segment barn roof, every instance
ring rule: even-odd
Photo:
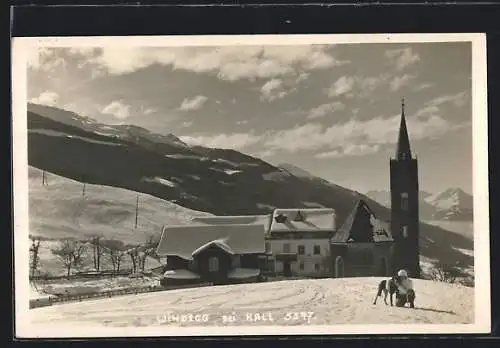
[[[355,221],[363,216],[362,214],[363,210],[367,211],[372,217],[371,221],[373,225],[373,242],[388,242],[393,240],[389,230],[388,224],[378,219],[374,213],[369,207],[367,203],[363,200],[358,200],[355,205],[353,209],[346,219],[343,224],[334,235],[331,240],[332,243],[346,243],[351,241],[351,235]]]
[[[163,228],[162,235],[157,250],[157,254],[162,257],[167,256],[178,256],[185,259],[192,259],[195,254],[208,247],[214,245],[218,246],[230,254],[241,254],[264,253],[265,249],[264,235],[262,232],[264,225],[235,224],[227,225],[212,225],[204,224],[200,225],[171,226]]]
[[[222,225],[240,224],[259,225],[264,225],[264,232],[268,232],[271,220],[271,214],[266,215],[252,215],[230,216],[213,216],[193,217],[192,221],[199,224]]]
[[[336,217],[335,210],[327,208],[307,209],[275,209],[271,221],[270,232],[305,232],[326,231],[333,232],[335,229],[335,221]]]

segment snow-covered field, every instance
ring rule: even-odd
[[[372,305],[380,278],[345,278],[343,279],[295,280],[175,290],[117,297],[57,305],[50,307],[31,309],[29,313],[32,325],[63,325],[67,328],[91,326],[104,327],[205,326],[236,325],[240,326],[259,325],[328,325],[351,324],[440,324],[474,324],[474,289],[458,285],[421,280],[414,280],[416,295],[416,309],[391,307],[384,304],[383,299],[379,299],[377,305]]]

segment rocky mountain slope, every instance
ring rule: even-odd
[[[117,187],[140,192],[169,201],[189,209],[219,215],[239,215],[269,213],[274,207],[286,208],[320,206],[330,207],[336,210],[340,226],[359,198],[365,199],[378,217],[387,221],[390,216],[389,209],[365,196],[321,179],[294,175],[285,169],[274,166],[260,159],[232,150],[215,149],[198,146],[189,147],[172,134],[166,136],[155,134],[139,127],[104,125],[67,111],[51,107],[28,104],[28,159],[31,166],[51,172],[55,174],[86,183]],[[423,254],[434,259],[457,260],[472,265],[473,258],[460,252],[456,248],[473,250],[471,240],[431,225],[421,224],[421,249]]]

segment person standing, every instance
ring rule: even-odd
[[[410,308],[414,308],[415,292],[413,288],[413,284],[412,280],[408,276],[407,271],[402,269],[398,271],[397,275],[398,275],[396,298],[396,306],[401,307],[405,306],[406,302],[410,304]]]

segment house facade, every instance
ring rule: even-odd
[[[329,241],[335,230],[335,211],[331,209],[276,209],[273,213],[269,230],[266,239],[266,251],[271,255],[268,261],[268,268],[271,273],[287,277],[294,276],[327,276],[330,272],[329,253]]]
[[[200,283],[227,284],[251,281],[257,280],[261,274],[261,270],[263,267],[265,247],[263,225],[235,224],[217,225],[199,224],[201,225],[173,226],[164,228],[157,250],[158,257],[166,258],[166,266],[164,275],[161,281],[162,285],[170,285]]]

